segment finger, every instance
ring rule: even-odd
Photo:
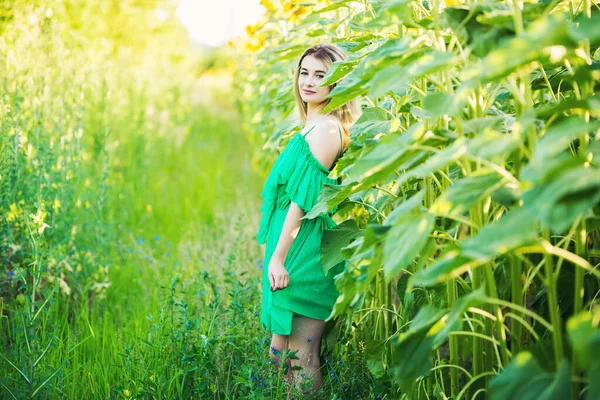
[[[268,275],[270,283],[271,289],[273,290],[275,284],[274,277],[272,273],[269,273]]]
[[[284,274],[281,279],[281,287],[284,288],[287,286],[286,283],[286,277]]]

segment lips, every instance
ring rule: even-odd
[[[306,94],[314,94],[317,92],[312,91],[304,90],[302,91]]]

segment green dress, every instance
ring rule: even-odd
[[[313,155],[305,138],[313,127],[304,134],[295,134],[275,161],[261,193],[263,203],[260,209],[262,214],[256,239],[260,245],[266,243],[263,278],[260,321],[262,326],[275,334],[290,335],[292,328],[292,317],[294,313],[316,319],[326,320],[330,315],[339,293],[335,285],[334,276],[343,271],[346,261],[340,262],[325,274],[320,257],[320,249],[323,232],[336,226],[331,216],[336,211],[337,207],[328,213],[323,213],[313,219],[302,219],[298,233],[291,246],[283,264],[289,274],[289,285],[285,288],[272,292],[268,275],[268,265],[278,242],[291,201],[295,202],[304,212],[310,211],[317,202],[320,192],[324,184],[337,185],[337,180],[329,177],[330,170],[324,167]]]

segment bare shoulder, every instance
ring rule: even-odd
[[[340,151],[339,125],[334,118],[327,118],[316,123],[312,133],[307,138],[309,145],[311,151],[317,160],[328,169],[333,165]]]

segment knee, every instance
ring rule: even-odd
[[[306,356],[306,358],[304,362],[306,366],[312,369],[316,369],[320,368],[320,348],[313,347],[312,346]]]
[[[270,361],[278,364],[281,358],[281,354],[282,352],[273,346],[270,347],[269,355]]]

